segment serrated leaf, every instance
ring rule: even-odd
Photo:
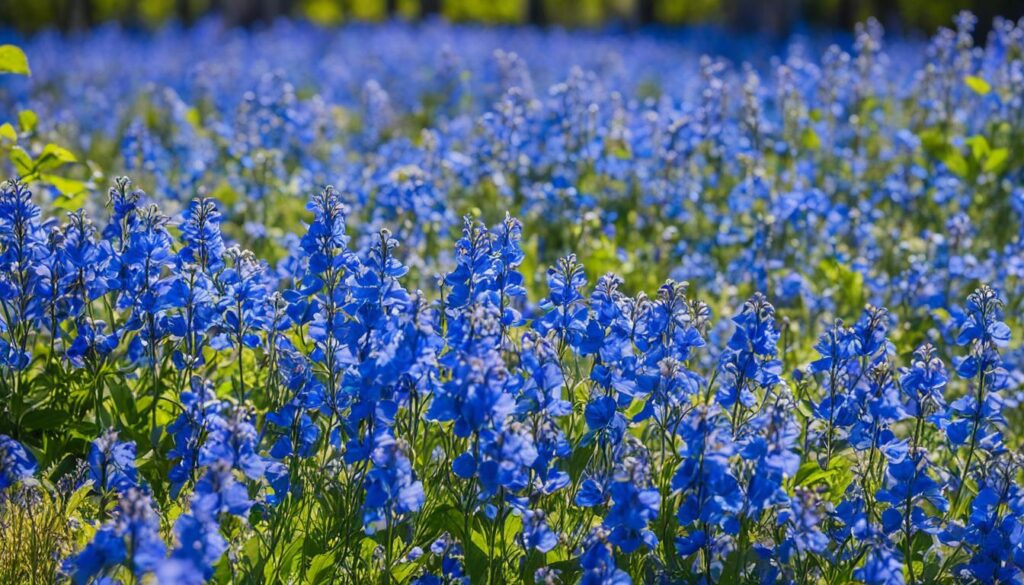
[[[975,76],[966,76],[964,79],[965,83],[976,93],[982,96],[987,95],[991,90],[990,84],[982,78]]]
[[[5,73],[30,76],[31,73],[26,55],[19,47],[12,45],[0,45],[0,75]]]

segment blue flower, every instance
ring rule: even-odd
[[[616,566],[613,549],[608,540],[609,533],[605,528],[597,527],[592,530],[584,543],[584,548],[579,557],[580,566],[583,572],[580,585],[630,585],[633,581],[626,572]]]
[[[86,585],[103,572],[120,565],[126,566],[137,579],[157,569],[164,560],[166,549],[160,537],[160,522],[149,497],[134,487],[121,495],[111,520],[98,530],[90,543],[80,552],[65,561],[63,569],[77,585]]]
[[[363,508],[363,523],[367,534],[372,534],[384,527],[398,521],[402,515],[418,511],[422,508],[425,498],[422,482],[417,480],[411,464],[401,444],[387,432],[376,437],[376,445],[371,456],[373,467],[367,475],[365,482],[366,496]]]
[[[18,442],[5,435],[0,435],[0,492],[17,483],[33,476],[37,468],[35,457]]]
[[[88,456],[89,477],[97,491],[106,491],[110,490],[121,493],[126,493],[129,489],[138,487],[138,473],[135,466],[136,446],[134,442],[122,442],[118,440],[118,436],[115,431],[109,430],[104,435],[92,442]]]

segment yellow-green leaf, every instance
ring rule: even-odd
[[[0,45],[0,74],[6,73],[22,75],[31,75],[27,58],[23,51],[19,47],[12,45]]]
[[[967,85],[977,94],[983,96],[988,94],[991,90],[990,84],[982,78],[975,76],[966,76],[964,80]]]
[[[997,172],[1001,170],[1008,158],[1009,152],[1007,148],[999,148],[991,151],[983,166],[983,172]]]
[[[951,172],[961,177],[966,177],[969,172],[969,165],[963,156],[955,151],[951,151],[942,157],[942,161]]]
[[[53,170],[65,164],[78,162],[76,156],[68,150],[64,148],[51,143],[45,146],[37,161],[37,168],[41,171]]]
[[[34,169],[35,164],[31,156],[20,147],[16,146],[10,150],[10,158],[19,174],[23,176],[30,174]]]
[[[19,124],[23,132],[30,132],[34,130],[38,122],[38,118],[35,112],[31,110],[24,110],[18,113]]]
[[[87,193],[86,184],[81,181],[48,174],[43,174],[40,179],[54,186],[62,195],[52,202],[55,207],[68,211],[75,211],[81,208],[87,197]]]
[[[0,138],[12,142],[17,142],[17,132],[14,128],[10,123],[5,123],[0,126]]]
[[[965,139],[970,148],[973,157],[975,161],[980,161],[989,155],[991,150],[987,139],[981,135],[975,135]]]

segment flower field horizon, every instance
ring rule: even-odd
[[[8,180],[0,187],[0,584],[404,583],[420,585],[486,583],[1024,584],[1024,356],[1020,335],[1024,302],[1024,22],[997,19],[984,42],[975,42],[975,16],[965,12],[929,39],[889,38],[873,19],[848,38],[817,33],[780,43],[708,29],[615,32],[394,22],[328,28],[284,19],[262,29],[226,29],[216,18],[146,33],[106,25],[74,36],[43,32],[0,47],[0,160]]]

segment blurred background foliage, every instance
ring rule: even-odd
[[[955,13],[966,8],[976,13],[983,26],[976,32],[980,37],[988,33],[984,27],[996,14],[1015,19],[1024,15],[1024,0],[0,0],[0,27],[28,33],[48,28],[71,32],[113,21],[132,28],[155,28],[173,20],[187,24],[209,13],[218,13],[231,25],[253,26],[287,16],[309,19],[327,26],[353,20],[368,21],[396,18],[413,20],[438,15],[453,21],[498,24],[529,23],[542,26],[555,25],[568,27],[678,25],[710,24],[779,37],[807,27],[851,30],[856,22],[875,15],[890,32],[930,34],[936,27],[948,24]]]

